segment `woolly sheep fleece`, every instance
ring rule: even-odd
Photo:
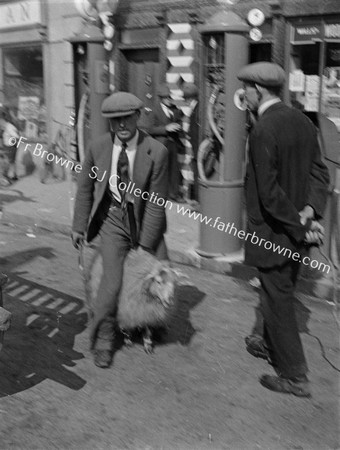
[[[119,328],[128,330],[136,328],[165,326],[169,324],[177,308],[177,290],[176,281],[178,276],[166,261],[160,262],[153,256],[145,252],[141,255],[138,251],[132,250],[128,255],[125,261],[122,287],[119,299],[117,317]],[[87,272],[86,281],[86,290],[88,305],[91,312],[91,306],[96,298],[103,270],[101,253],[97,249],[93,254],[90,260]]]

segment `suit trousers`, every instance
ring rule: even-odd
[[[123,220],[123,213],[119,204],[112,201],[107,214],[100,231],[100,251],[103,263],[103,273],[100,282],[97,297],[92,307],[93,316],[90,329],[90,335],[91,349],[95,348],[99,350],[112,350],[114,332],[119,296],[122,284],[124,263],[126,257],[132,247],[128,219],[127,215]],[[160,260],[168,260],[168,255],[164,238],[162,238],[155,252],[155,256]]]
[[[264,337],[269,349],[275,368],[279,375],[289,379],[306,375],[308,371],[307,365],[299,333],[294,307],[294,293],[299,267],[299,262],[291,261],[282,266],[268,269],[259,269],[260,273],[261,288],[260,299],[262,312],[264,320]]]
[[[180,187],[182,184],[182,177],[178,160],[178,148],[179,144],[173,139],[168,139],[165,144],[167,148],[168,152],[169,176],[168,188],[169,190],[169,199],[176,199],[180,194]]]
[[[93,318],[90,331],[90,336],[92,347],[103,350],[112,350],[114,329],[118,303],[119,295],[122,284],[124,261],[131,247],[130,235],[128,226],[126,225],[127,217],[123,220],[122,211],[120,206],[116,206],[112,203],[109,209],[108,214],[102,226],[100,233],[101,242],[100,245],[100,250],[103,262],[103,273],[100,282],[97,297],[93,307]]]

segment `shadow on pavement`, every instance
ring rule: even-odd
[[[0,397],[12,395],[30,388],[46,379],[50,379],[74,390],[80,390],[87,382],[68,368],[76,366],[75,361],[82,359],[83,354],[73,350],[75,336],[83,331],[86,327],[87,317],[82,300],[76,298],[40,284],[29,281],[16,274],[7,272],[9,281],[4,291],[4,307],[12,313],[12,326],[5,336],[3,349],[0,355]]]
[[[12,188],[12,186],[8,186],[7,188],[3,189],[0,190],[0,204],[9,203],[17,201],[22,201],[27,202],[36,203],[36,201],[29,197],[27,197],[20,191]]]
[[[48,260],[55,257],[55,253],[51,247],[38,247],[40,248],[35,248],[18,252],[5,257],[0,257],[0,266],[5,268],[6,271],[11,271],[22,264],[24,264],[31,260],[35,258],[40,257],[44,258]],[[16,270],[17,276],[19,274]],[[20,273],[23,274],[24,272]]]

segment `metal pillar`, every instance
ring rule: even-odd
[[[202,222],[200,226],[200,242],[197,251],[201,256],[211,257],[220,256],[232,256],[240,253],[242,246],[242,240],[238,233],[243,231],[242,217],[243,181],[242,172],[245,150],[245,112],[238,109],[234,103],[235,92],[240,88],[240,83],[237,79],[237,74],[241,68],[248,63],[248,41],[246,36],[249,30],[248,26],[236,13],[224,11],[217,14],[212,17],[203,25],[198,28],[202,34],[214,36],[218,33],[224,33],[224,74],[225,116],[223,154],[220,158],[220,181],[212,181],[199,179],[199,193],[202,216],[206,216],[211,219],[208,225]]]

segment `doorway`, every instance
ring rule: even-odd
[[[153,48],[151,49],[125,50],[124,54],[127,64],[127,77],[126,86],[122,89],[132,93],[144,102],[144,108],[139,123],[139,127],[143,129],[148,129],[151,125],[153,121],[153,113],[157,100],[157,89],[160,78],[160,71],[159,52],[158,48]]]

